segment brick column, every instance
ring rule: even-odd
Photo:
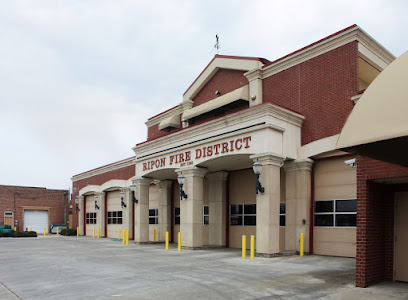
[[[259,161],[263,165],[259,180],[266,191],[263,193],[258,193],[256,197],[257,220],[256,227],[256,251],[258,256],[269,257],[277,256],[279,253],[279,246],[280,194],[280,169],[283,164],[285,158],[279,155],[271,153],[266,153],[262,154],[257,154],[249,157],[255,161]]]
[[[180,204],[180,220],[181,218],[180,230],[182,237],[182,246],[188,248],[198,248],[203,246],[202,229],[202,220],[203,198],[203,181],[206,169],[195,167],[192,168],[175,170],[178,174],[182,173],[185,178],[185,182],[183,188],[188,197],[186,200],[184,197]]]
[[[304,246],[305,252],[308,252],[309,246],[310,215],[311,189],[311,173],[313,162],[311,159],[305,159],[286,162],[284,166],[285,171],[286,195],[286,215],[285,238],[285,250],[293,250],[300,251],[300,242],[299,244],[300,233],[304,233]]]
[[[79,235],[83,236],[84,234],[84,220],[85,208],[84,210],[85,204],[85,197],[81,196],[79,196],[77,197],[79,204],[78,202],[78,206],[80,210],[78,213],[78,219]]]
[[[221,171],[205,175],[208,179],[209,185],[209,245],[224,246],[226,245],[226,217],[225,219],[226,211],[226,200],[227,188],[226,183],[228,172]]]
[[[149,241],[149,187],[152,179],[142,178],[137,178],[132,181],[136,186],[136,190],[135,195],[138,202],[135,206],[135,243],[145,243]]]

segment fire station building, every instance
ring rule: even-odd
[[[193,249],[205,247],[222,247],[241,248],[241,235],[256,235],[256,255],[266,257],[293,254],[299,251],[299,234],[304,233],[306,252],[323,255],[360,257],[358,235],[361,192],[357,186],[366,182],[359,175],[359,161],[366,161],[358,152],[347,153],[345,147],[338,147],[339,136],[351,112],[375,78],[396,58],[359,27],[354,25],[274,61],[262,58],[216,55],[187,89],[178,105],[147,120],[147,140],[134,146],[134,157],[73,176],[73,196],[76,201],[75,211],[81,235],[92,235],[93,228],[99,228],[103,237],[118,238],[118,229],[128,229],[131,239],[138,243],[153,241],[153,229],[157,234],[157,241],[164,241],[166,232],[170,233],[171,241],[177,242],[177,235],[180,231],[182,247]],[[357,278],[357,285],[364,286],[388,278],[377,276],[373,282],[362,278],[370,275],[362,272]],[[403,263],[387,256],[391,270]],[[393,218],[394,211],[391,207],[387,216]],[[408,281],[407,277],[391,278],[397,280]],[[380,172],[387,173],[387,167]]]

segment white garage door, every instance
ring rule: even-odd
[[[27,228],[29,231],[31,226],[33,231],[39,232],[43,232],[45,227],[47,232],[48,232],[48,211],[46,210],[25,210],[24,213],[24,230]]]

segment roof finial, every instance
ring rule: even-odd
[[[218,54],[220,46],[219,39],[219,37],[216,33],[216,42],[214,46],[215,50],[216,48],[217,54]]]

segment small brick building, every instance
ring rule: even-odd
[[[32,228],[32,230],[42,233],[45,227],[47,232],[49,232],[51,224],[56,223],[67,223],[68,219],[70,194],[69,190],[59,190],[36,187],[14,186],[0,185],[0,215],[1,213],[0,225],[7,224],[21,231]]]

